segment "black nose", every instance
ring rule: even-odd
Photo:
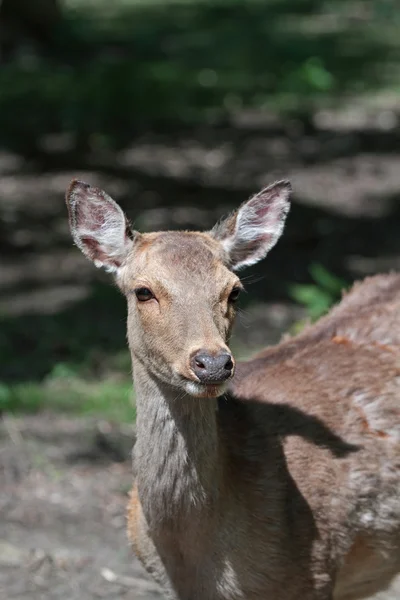
[[[215,356],[204,350],[200,350],[194,354],[191,360],[191,368],[202,383],[220,383],[228,379],[232,373],[234,364],[233,363],[232,357],[228,352],[223,352]]]

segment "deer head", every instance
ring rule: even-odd
[[[133,363],[140,362],[154,376],[196,397],[217,397],[222,393],[226,382],[234,374],[234,361],[228,346],[229,339],[235,315],[235,303],[243,286],[235,272],[264,258],[280,237],[289,208],[290,184],[286,181],[278,182],[266,188],[243,204],[233,213],[207,233],[174,231],[141,234],[132,230],[122,210],[104,191],[79,181],[72,181],[66,196],[73,239],[82,252],[98,267],[102,267],[114,274],[117,284],[126,297],[128,304],[128,337]]]

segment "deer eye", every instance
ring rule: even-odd
[[[150,289],[145,287],[141,287],[134,290],[137,298],[140,302],[145,302],[150,300],[154,298],[154,296]]]
[[[231,292],[229,296],[228,301],[230,303],[235,303],[237,300],[240,294],[241,290],[242,289],[238,287],[234,287]]]

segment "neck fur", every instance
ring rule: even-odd
[[[143,510],[150,528],[167,524],[177,528],[186,521],[185,516],[193,518],[193,513],[205,511],[215,503],[219,493],[220,470],[219,450],[216,415],[217,404],[215,399],[195,398],[160,381],[148,373],[142,365],[134,365],[134,375],[137,403],[137,439],[134,452],[134,458],[138,489]]]

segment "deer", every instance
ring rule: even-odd
[[[236,272],[263,259],[280,238],[290,206],[291,184],[284,179],[261,190],[209,231],[163,231],[143,233],[133,230],[122,209],[105,191],[74,179],[66,192],[70,228],[74,242],[96,266],[108,270],[127,301],[127,337],[131,355],[137,415],[133,460],[134,482],[127,509],[127,528],[130,545],[146,569],[162,587],[167,598],[178,600],[359,600],[387,588],[400,571],[400,276],[394,273],[375,275],[355,284],[325,316],[296,335],[284,337],[277,346],[269,346],[247,361],[236,363],[229,346],[238,298],[244,287]]]

